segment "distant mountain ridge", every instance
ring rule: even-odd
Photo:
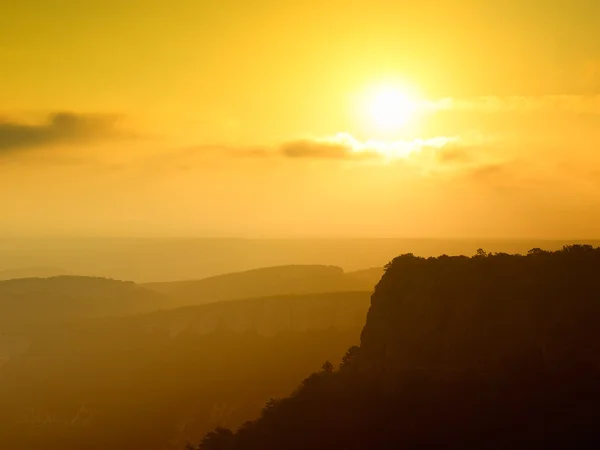
[[[27,238],[18,239],[0,238],[0,261],[4,267],[62,267],[84,275],[94,275],[139,282],[158,282],[202,278],[256,268],[294,264],[317,264],[338,266],[347,271],[358,270],[367,267],[381,267],[397,255],[410,252],[423,257],[442,255],[473,255],[479,247],[496,252],[525,253],[532,248],[539,247],[551,250],[560,249],[563,245],[581,243],[573,240],[491,239],[434,239],[420,238],[294,239],[128,238]],[[600,246],[600,241],[584,242]]]
[[[383,269],[371,269],[355,272],[345,272],[340,267],[317,265],[290,265],[261,268],[228,274],[197,280],[190,280],[175,282],[153,283],[142,284],[143,287],[171,296],[179,305],[196,304],[229,300],[280,295],[308,294],[312,293],[335,292],[371,290],[379,279]]]
[[[72,272],[61,268],[53,267],[31,267],[27,268],[17,268],[0,270],[0,281],[13,279],[34,278],[45,278],[69,275],[74,275]]]

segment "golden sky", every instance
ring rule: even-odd
[[[600,229],[600,2],[593,0],[422,0],[417,2],[372,0],[241,1],[69,0],[3,0],[0,21],[0,232],[9,235],[69,234],[88,235],[224,236],[499,237],[596,238]]]

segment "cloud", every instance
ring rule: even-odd
[[[519,159],[514,159],[500,162],[485,164],[469,168],[462,172],[462,176],[468,181],[472,182],[480,188],[484,187],[495,192],[513,195],[522,195],[526,197],[533,194],[543,192],[547,194],[561,186],[566,187],[568,184],[572,189],[574,180],[566,178],[561,178],[559,174],[542,170],[535,162]]]
[[[421,102],[420,109],[427,111],[460,111],[490,113],[497,113],[508,112],[525,113],[562,112],[576,114],[600,114],[600,95],[547,95],[538,97],[526,96],[515,96],[499,97],[491,96],[466,99],[445,98],[437,100]]]
[[[81,115],[64,112],[51,114],[46,123],[38,124],[30,124],[11,121],[0,121],[0,154],[20,150],[38,148],[58,144],[78,143],[124,137],[124,133],[118,131],[115,127],[115,118],[109,116]]]
[[[340,133],[332,137],[296,140],[284,143],[279,148],[279,153],[288,158],[301,158],[359,160],[375,158],[388,159],[397,159],[406,158],[425,149],[439,149],[458,139],[453,137],[437,137],[426,139],[402,140],[387,142],[371,140],[361,141],[346,133]]]
[[[305,139],[284,143],[280,148],[281,155],[291,158],[313,158],[336,159],[347,159],[356,157],[358,154],[354,152],[351,146],[348,146],[341,142],[331,142]],[[363,153],[359,156],[376,156],[372,153]]]
[[[463,149],[459,148],[448,148],[437,152],[436,155],[438,161],[445,164],[466,163],[472,162],[473,157],[470,153]]]
[[[477,167],[471,171],[471,177],[476,181],[487,181],[493,178],[497,178],[499,177],[503,178],[507,177],[509,173],[507,164],[501,164],[497,163],[495,164],[488,164]]]

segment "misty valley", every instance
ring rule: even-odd
[[[196,281],[145,284],[76,276],[10,279],[0,283],[0,447],[25,450],[43,446],[55,449],[134,448],[183,448],[187,442],[195,442],[217,425],[235,427],[258,414],[269,397],[286,395],[309,373],[319,368],[324,360],[338,361],[348,347],[358,344],[372,289],[384,270],[374,269],[347,273],[333,266],[282,266],[224,275]]]

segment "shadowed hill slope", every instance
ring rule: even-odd
[[[144,288],[133,283],[93,277],[62,276],[46,278],[28,278],[0,281],[0,368],[11,358],[25,351],[33,340],[51,334],[72,323],[85,318],[115,317],[158,310],[171,304],[171,300],[166,296]]]
[[[348,346],[357,344],[369,305],[370,291],[281,296],[214,303],[128,317],[84,320],[54,330],[0,368],[0,448],[27,450],[41,447],[52,450],[91,450],[143,448],[149,450],[181,448],[189,441],[195,441],[215,426],[239,426],[245,418],[256,416],[269,397],[288,395],[306,374],[316,370],[324,359],[336,360]]]
[[[139,286],[132,282],[126,282],[94,277],[62,276],[47,278],[29,278],[0,281],[0,332],[21,331],[25,328],[31,330],[37,327],[51,326],[60,321],[83,318],[114,316],[153,311],[169,303],[165,296]]]
[[[375,290],[360,347],[350,349],[338,371],[328,364],[305,380],[291,397],[268,403],[258,420],[245,423],[235,434],[222,428],[206,435],[198,449],[246,450],[295,449],[433,448],[488,449],[519,448],[576,448],[600,444],[597,415],[600,399],[600,250],[587,246],[570,246],[554,253],[533,249],[527,256],[479,253],[474,258],[460,257],[418,258],[409,254],[393,259]]]
[[[219,330],[230,330],[236,332],[255,331],[262,335],[271,336],[283,331],[304,331],[332,328],[342,330],[362,328],[369,305],[370,291],[359,291],[357,292],[340,292],[297,295],[284,295],[238,300],[224,301],[157,312],[124,319],[134,326],[142,326],[150,330],[160,330],[167,331],[173,336],[182,333],[204,334]]]

